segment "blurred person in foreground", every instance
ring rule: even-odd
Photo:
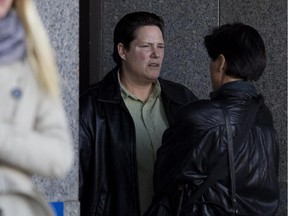
[[[264,43],[259,33],[253,27],[240,23],[234,23],[221,26],[205,37],[205,46],[211,59],[210,68],[212,85],[214,90],[210,95],[211,100],[201,100],[184,106],[175,116],[175,124],[164,132],[162,145],[158,151],[155,166],[155,174],[154,179],[156,195],[147,215],[215,216],[224,215],[233,215],[270,216],[276,214],[279,203],[278,172],[278,162],[279,158],[277,133],[274,128],[271,112],[265,104],[262,96],[257,92],[253,82],[260,78],[266,66],[266,56]]]
[[[0,93],[1,97],[0,114],[0,208],[0,216],[49,216],[53,214],[48,204],[39,192],[34,189],[32,182],[32,175],[35,174],[50,177],[64,177],[71,168],[73,156],[70,134],[61,100],[57,77],[57,72],[48,38],[32,0],[1,0],[0,5]]]
[[[193,93],[187,88],[179,84],[159,78],[164,54],[164,21],[155,14],[147,12],[135,12],[126,15],[119,20],[114,31],[114,49],[113,58],[117,65],[100,82],[95,84],[82,94],[80,98],[80,188],[81,216],[107,215],[112,216],[138,216],[143,214],[151,202],[153,194],[153,171],[156,152],[161,144],[162,133],[173,121],[174,114],[179,107],[196,99]]]

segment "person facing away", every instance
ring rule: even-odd
[[[36,174],[51,177],[64,177],[71,168],[73,160],[73,153],[71,139],[61,98],[57,78],[57,70],[49,40],[34,4],[31,0],[5,0],[0,3],[0,94],[1,101],[0,110],[0,132],[1,136],[0,143],[0,216],[47,216],[53,214],[49,206],[40,193],[35,190],[32,183],[32,175]]]
[[[273,126],[272,116],[261,95],[257,93],[253,81],[257,81],[264,71],[266,64],[265,45],[260,35],[253,27],[240,23],[234,23],[221,26],[205,37],[205,45],[211,60],[210,66],[211,80],[214,91],[210,95],[211,100],[201,100],[184,106],[176,115],[174,124],[164,132],[162,145],[158,151],[156,160],[154,181],[156,194],[148,215],[190,215],[201,216],[236,215],[267,216],[275,215],[279,204],[278,171],[278,160],[279,156],[277,134]],[[203,186],[212,175],[216,177],[207,186]],[[160,209],[167,214],[158,213]],[[232,138],[228,135],[232,133]],[[178,200],[173,198],[178,196]]]
[[[147,12],[135,12],[124,15],[116,25],[114,32],[114,49],[113,58],[117,65],[100,82],[95,84],[83,93],[80,98],[80,181],[79,196],[81,204],[81,216],[107,215],[112,216],[142,215],[150,203],[153,195],[153,171],[156,152],[160,145],[163,131],[172,123],[175,111],[181,106],[189,102],[196,100],[196,96],[187,88],[179,84],[163,79],[159,77],[164,55],[164,22],[158,15]]]

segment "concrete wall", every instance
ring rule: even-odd
[[[168,0],[143,0],[91,0],[79,2],[88,7],[88,13],[82,13],[82,16],[89,16],[88,23],[82,22],[83,31],[88,31],[87,39],[81,40],[81,44],[90,44],[91,50],[87,49],[87,63],[90,67],[82,67],[81,76],[89,79],[87,83],[93,83],[102,78],[114,65],[111,55],[113,49],[112,44],[113,30],[116,23],[123,15],[129,12],[143,10],[157,13],[164,18],[166,27],[165,33],[166,39],[165,57],[162,74],[165,78],[180,82],[188,87],[201,98],[208,98],[210,90],[209,60],[203,45],[203,36],[207,34],[212,27],[234,21],[241,21],[251,25],[261,32],[267,47],[268,64],[265,73],[256,86],[263,94],[267,103],[274,115],[274,122],[280,138],[280,169],[279,180],[281,187],[281,205],[277,215],[287,215],[287,116],[287,0],[247,0],[243,1],[235,0],[184,0],[180,1]],[[72,172],[63,180],[49,180],[35,176],[35,184],[46,196],[49,201],[65,201],[65,216],[79,214],[78,191],[78,117],[79,45],[79,12],[79,3],[75,0],[56,0],[44,1],[36,0],[38,9],[51,38],[52,44],[56,51],[60,73],[63,80],[63,98],[73,134],[75,149],[75,162]]]
[[[45,196],[50,202],[64,202],[64,208],[65,216],[75,216],[79,215],[78,188],[78,123],[79,73],[79,5],[77,0],[52,0],[46,1],[36,0],[35,2],[41,17],[50,37],[52,45],[55,50],[59,71],[61,76],[63,96],[64,105],[66,110],[73,138],[73,143],[75,151],[75,159],[73,168],[65,179],[51,179],[35,176],[34,181],[36,186]]]

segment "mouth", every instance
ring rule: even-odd
[[[151,63],[147,66],[158,68],[156,67],[160,67],[160,64],[158,63]]]

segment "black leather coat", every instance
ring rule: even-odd
[[[79,195],[81,206],[81,215],[84,216],[115,216],[136,216],[140,215],[138,191],[137,168],[136,160],[135,127],[131,116],[122,99],[120,92],[120,88],[117,77],[117,70],[115,69],[106,75],[102,81],[94,85],[81,95],[80,100],[80,182]],[[192,92],[182,85],[159,78],[162,91],[161,96],[168,120],[171,124],[175,111],[182,105],[197,99]]]
[[[211,100],[203,100],[195,102],[185,106],[176,117],[175,124],[164,132],[162,145],[157,153],[157,158],[155,168],[155,189],[157,193],[158,199],[153,205],[157,205],[168,197],[170,201],[174,199],[177,192],[178,185],[182,185],[189,184],[191,196],[205,181],[223,154],[227,154],[227,145],[225,121],[223,113],[223,107],[227,108],[232,127],[232,132],[233,136],[238,133],[247,114],[248,108],[264,99],[260,96],[252,96],[243,91],[235,90],[223,90],[211,94]],[[236,204],[238,211],[238,215],[246,215],[257,216],[274,215],[277,210],[279,202],[278,173],[278,160],[279,156],[278,147],[277,134],[273,127],[272,115],[263,101],[261,106],[257,113],[255,121],[244,142],[241,143],[235,156]],[[202,203],[211,202],[218,204],[229,212],[233,212],[232,207],[230,184],[228,173],[224,178],[220,179],[205,192],[198,200],[200,204],[199,212],[194,215],[201,216],[219,216]],[[166,202],[167,209],[171,208],[168,213],[154,214],[149,215],[175,215],[177,204],[174,206]],[[226,166],[222,168],[229,170],[228,161]]]

